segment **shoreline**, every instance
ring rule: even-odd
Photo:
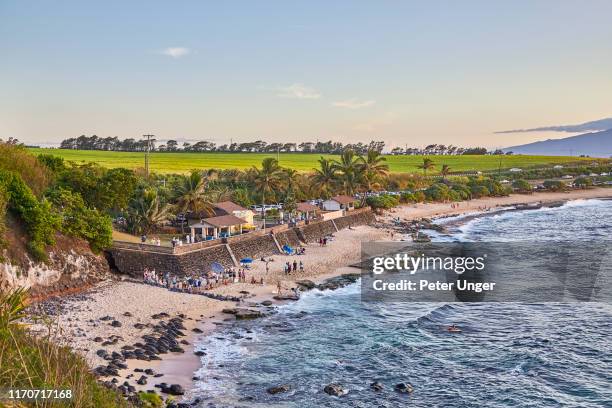
[[[194,354],[195,347],[201,339],[211,335],[219,328],[235,320],[234,316],[222,312],[223,308],[248,307],[270,299],[273,305],[280,305],[288,302],[271,299],[276,292],[276,283],[280,280],[284,289],[289,289],[297,280],[308,279],[316,283],[347,273],[347,267],[360,259],[360,243],[364,241],[390,240],[388,228],[382,223],[382,227],[361,226],[339,231],[327,247],[321,247],[315,243],[305,245],[307,254],[300,256],[274,255],[270,273],[266,274],[264,262],[255,261],[251,270],[247,271],[247,281],[251,276],[264,278],[266,285],[237,283],[215,289],[210,292],[224,295],[241,296],[241,291],[249,291],[241,303],[215,300],[203,296],[174,292],[144,284],[122,280],[104,281],[82,293],[55,300],[64,308],[57,315],[57,324],[65,344],[86,357],[92,368],[108,362],[95,353],[101,348],[121,353],[121,347],[142,341],[142,336],[154,332],[154,325],[163,319],[152,319],[153,314],[168,313],[168,319],[181,315],[185,336],[176,339],[189,344],[182,343],[183,353],[170,352],[161,356],[161,360],[148,361],[133,359],[124,360],[127,367],[119,370],[117,376],[101,377],[102,381],[117,377],[117,386],[126,381],[138,391],[155,390],[159,395],[159,389],[153,385],[163,382],[180,385],[185,391],[184,399],[188,401],[196,382],[193,378],[202,363],[200,357]],[[492,213],[481,208],[498,209],[518,204],[563,202],[582,199],[612,199],[612,188],[598,188],[567,193],[538,193],[481,199],[459,203],[459,208],[451,208],[449,204],[438,203],[400,206],[377,217],[378,221],[389,221],[398,216],[406,220],[429,218],[441,219],[474,213],[474,217],[485,216]],[[291,275],[283,275],[282,268],[284,261],[304,261],[305,270]],[[133,371],[150,369],[161,377],[147,375],[147,383],[143,385],[136,384],[136,380],[145,373]],[[111,320],[99,320],[107,315],[120,322],[120,327],[110,326]],[[122,338],[113,344],[101,345],[114,336]],[[134,329],[135,324],[145,325],[144,329]],[[93,341],[98,337],[104,338],[105,342]]]

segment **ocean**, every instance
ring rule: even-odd
[[[335,291],[312,291],[305,293],[299,301],[280,307],[278,313],[263,319],[238,323],[205,339],[196,349],[205,351],[194,396],[201,398],[201,406],[232,407],[392,407],[404,406],[427,407],[559,407],[612,407],[612,305],[604,303],[401,303],[361,302],[359,282]],[[451,234],[434,236],[435,241],[562,241],[599,242],[612,240],[612,200],[582,200],[570,202],[560,207],[493,214],[472,219],[453,229]],[[348,393],[340,397],[328,396],[322,389],[329,383],[339,383]],[[412,394],[399,394],[392,388],[399,382],[409,383],[415,388]],[[282,384],[291,386],[289,392],[271,395],[265,389]],[[459,334],[451,334],[444,328],[455,323],[464,330]],[[383,391],[376,392],[369,387],[374,380],[383,383]]]

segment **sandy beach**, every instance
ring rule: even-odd
[[[209,335],[215,328],[235,319],[231,314],[222,313],[223,309],[237,307],[237,302],[215,300],[204,296],[173,292],[165,289],[127,280],[113,280],[104,282],[85,292],[48,303],[55,306],[51,318],[59,341],[82,354],[93,368],[109,363],[107,358],[101,357],[99,350],[119,353],[134,344],[143,341],[143,336],[156,333],[156,326],[178,316],[184,326],[181,331],[184,336],[177,337],[182,351],[163,354],[162,359],[149,361],[136,359],[125,359],[126,368],[118,369],[118,375],[102,377],[105,382],[117,377],[115,384],[128,383],[138,390],[160,390],[153,385],[163,382],[182,385],[188,399],[194,373],[200,366],[200,357],[194,354],[193,345],[203,336]],[[317,282],[334,275],[351,272],[346,266],[359,261],[362,241],[389,240],[387,229],[370,226],[360,226],[337,232],[325,248],[316,243],[306,245],[306,254],[298,256],[277,255],[270,257],[268,273],[264,262],[256,259],[247,274],[247,283],[252,277],[264,279],[264,284],[237,283],[215,289],[213,293],[244,297],[241,307],[253,305],[272,298],[276,293],[279,280],[284,290],[290,290],[298,279],[309,279]],[[540,202],[546,203],[576,199],[599,198],[612,198],[612,189],[591,189],[560,193],[540,193],[474,200],[460,203],[457,209],[449,204],[423,204],[400,206],[378,218],[383,222],[398,217],[405,220],[457,215],[517,204]],[[302,261],[305,270],[287,275],[283,273],[284,262]],[[153,370],[146,374],[146,384],[135,384],[146,369]],[[38,322],[32,328],[45,332],[48,328]]]

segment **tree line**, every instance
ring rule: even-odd
[[[150,151],[165,152],[234,152],[263,153],[287,153],[294,152],[342,155],[343,151],[351,150],[360,155],[365,155],[369,151],[375,151],[382,153],[385,147],[385,141],[373,141],[365,143],[344,144],[340,142],[325,141],[294,143],[280,143],[276,142],[270,143],[260,140],[252,142],[234,143],[218,145],[212,141],[185,142],[181,144],[175,140],[168,140],[161,145],[154,138],[150,141],[131,138],[121,140],[117,137],[99,137],[95,135],[89,136],[82,135],[78,137],[66,139],[61,142],[60,148],[65,149],[115,151],[142,152],[147,151],[147,142]],[[484,147],[463,148],[452,145],[430,144],[424,148],[408,147],[395,147],[389,152],[394,155],[465,155],[504,154],[500,151],[490,152]]]

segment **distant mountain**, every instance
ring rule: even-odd
[[[575,125],[563,125],[547,126],[534,128],[507,130],[494,132],[499,134],[508,133],[513,133],[536,132],[545,131],[568,132],[572,133],[585,132],[602,131],[612,129],[612,117],[588,122]]]
[[[509,147],[502,149],[505,152],[511,151],[517,154],[563,156],[574,155],[572,156],[585,155],[593,157],[603,157],[605,158],[612,157],[612,129],[579,135],[560,139],[552,139],[521,145]]]

